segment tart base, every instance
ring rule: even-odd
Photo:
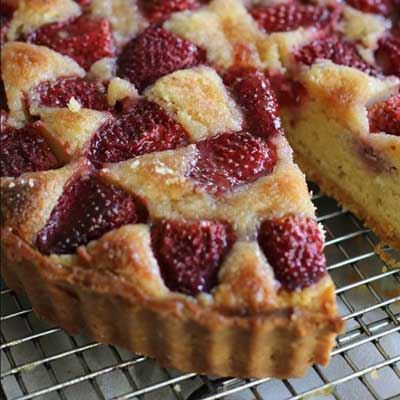
[[[8,287],[28,296],[37,315],[63,328],[70,334],[82,333],[99,342],[121,346],[133,352],[156,358],[163,366],[210,375],[257,378],[269,376],[283,378],[303,376],[312,363],[327,365],[336,334],[343,330],[343,321],[327,309],[315,314],[296,308],[284,309],[265,314],[251,316],[239,315],[226,315],[200,307],[194,301],[192,307],[173,302],[146,299],[140,296],[132,285],[118,277],[87,268],[71,269],[61,267],[51,260],[41,255],[9,230],[4,229],[2,233],[2,275]],[[328,298],[334,293],[327,293]],[[334,290],[331,284],[330,292]]]
[[[387,222],[383,222],[369,214],[362,205],[355,201],[351,194],[341,188],[332,180],[320,173],[318,168],[308,159],[299,153],[298,149],[296,149],[295,156],[295,161],[306,175],[308,179],[316,183],[324,193],[331,197],[335,198],[343,207],[351,212],[364,222],[364,224],[368,227],[386,244],[390,245],[399,250],[400,250],[400,238],[397,234],[394,227]]]

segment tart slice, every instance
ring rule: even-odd
[[[3,117],[1,165],[3,275],[9,287],[26,292],[39,315],[61,326],[71,333],[83,332],[100,342],[115,344],[158,359],[162,364],[183,370],[225,376],[264,377],[302,376],[312,362],[327,364],[336,334],[342,330],[342,322],[337,313],[333,283],[327,273],[323,251],[324,235],[316,220],[303,174],[293,162],[292,154],[281,127],[275,95],[266,76],[255,68],[240,67],[221,73],[203,63],[203,54],[195,45],[159,28],[148,28],[126,45],[119,62],[120,74],[133,81],[125,60],[130,50],[143,52],[143,42],[147,42],[147,51],[160,51],[158,41],[179,45],[167,70],[140,70],[138,90],[124,78],[94,83],[72,59],[64,65],[57,62],[66,56],[35,44],[8,41],[3,50],[3,76],[7,97],[13,99]],[[145,64],[155,60],[144,52],[140,63]],[[17,75],[22,83],[17,90],[11,83]],[[46,70],[36,67],[35,62],[46,65]],[[177,57],[184,53],[185,65]],[[30,56],[29,70],[24,61]]]
[[[40,1],[21,1],[11,18],[2,51],[2,76],[6,97],[2,111],[1,154],[2,273],[8,286],[27,294],[36,313],[73,333],[83,332],[99,342],[115,344],[158,359],[162,364],[182,370],[224,376],[257,377],[287,377],[303,375],[313,362],[325,365],[343,323],[337,312],[333,282],[327,273],[323,231],[317,223],[304,176],[295,163],[279,117],[277,100],[264,68],[282,63],[278,49],[268,52],[268,37],[240,1],[189,2],[135,2],[94,0],[82,8],[72,1],[48,0],[45,14]],[[207,42],[204,28],[216,35],[216,43]],[[127,29],[126,18],[133,15],[131,29]],[[198,23],[198,31],[192,31],[191,20]],[[239,32],[231,29],[237,21]]]

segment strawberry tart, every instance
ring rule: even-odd
[[[36,313],[73,334],[81,332],[100,342],[114,344],[159,360],[162,365],[212,375],[250,377],[301,377],[312,363],[326,365],[337,334],[344,328],[338,313],[333,284],[326,267],[323,230],[318,224],[302,170],[368,223],[387,242],[400,247],[400,36],[398,0],[299,1],[185,0],[5,0],[1,7],[1,217],[2,275],[9,287],[28,296]]]

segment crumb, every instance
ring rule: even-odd
[[[67,106],[71,112],[79,112],[81,109],[81,104],[73,97],[71,97],[67,105]]]

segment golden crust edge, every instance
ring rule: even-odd
[[[98,290],[102,281],[109,282],[111,277],[83,270],[74,275],[43,257],[37,256],[31,247],[9,231],[2,230],[2,275],[9,288],[28,295],[34,310],[39,316],[62,327],[71,334],[84,333],[92,339],[102,343],[118,345],[131,351],[155,358],[163,365],[181,370],[220,376],[234,376],[254,378],[273,376],[279,378],[302,377],[313,362],[327,365],[336,334],[342,332],[344,323],[339,316],[309,313],[296,309],[278,311],[269,315],[241,316],[229,316],[201,311],[201,307],[194,303],[189,315],[180,309],[179,301],[173,300],[174,304],[159,300],[157,305],[127,292],[129,285],[119,280],[115,286],[111,284],[108,290]]]

